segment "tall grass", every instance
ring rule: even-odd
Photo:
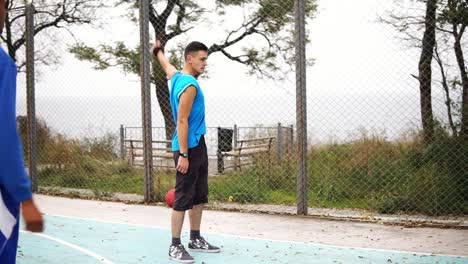
[[[421,213],[432,215],[449,214],[468,214],[467,184],[468,174],[468,147],[459,140],[450,138],[440,139],[428,146],[424,146],[417,141],[407,142],[390,142],[379,136],[365,136],[358,140],[344,144],[331,144],[314,149],[309,157],[309,189],[314,199],[313,204],[329,206],[331,202],[336,202],[338,207],[349,207],[376,210],[383,213],[394,213],[398,212]]]
[[[332,142],[320,145],[311,145],[307,159],[308,171],[308,206],[334,208],[354,208],[371,210],[383,213],[421,213],[429,215],[468,214],[468,147],[465,141],[449,137],[438,137],[436,141],[429,145],[422,144],[417,134],[400,140],[388,141],[384,135],[363,133],[355,140],[342,143]],[[130,166],[127,162],[118,159],[115,149],[115,138],[109,134],[104,137],[82,140],[70,140],[60,136],[53,138],[48,150],[49,163],[43,164],[38,177],[40,186],[49,186],[90,189],[100,193],[126,193],[143,194],[144,188],[143,169]],[[264,154],[253,158],[254,164],[239,171],[232,171],[220,176],[209,177],[210,201],[249,203],[282,204],[294,205],[296,201],[296,160],[293,154],[289,152],[279,160],[275,153],[270,154],[270,160]],[[175,177],[173,172],[155,171],[154,180],[157,201],[163,201],[165,193],[175,185]]]
[[[87,157],[79,164],[75,166],[62,169],[51,167],[40,170],[38,179],[40,187],[61,187],[83,189],[89,189],[97,192],[118,193],[138,194],[143,195],[144,191],[144,173],[143,169],[130,166],[126,161],[117,161],[106,163],[91,159]],[[166,192],[173,187],[175,183],[175,179],[174,175],[156,171],[154,175],[155,181],[155,201],[164,201],[164,197]]]

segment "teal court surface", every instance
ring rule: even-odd
[[[48,263],[52,264],[113,263],[177,263],[169,260],[167,255],[170,238],[170,230],[162,228],[139,225],[127,224],[61,216],[45,215],[47,226],[45,233],[37,234],[21,231],[18,253],[17,263],[22,264]],[[411,263],[468,263],[468,257],[425,254],[408,252],[333,246],[327,245],[258,239],[219,234],[204,234],[207,240],[216,245],[222,246],[222,252],[217,254],[201,253],[192,253],[197,263],[214,264],[212,263],[231,264],[270,263],[274,264],[285,263],[297,264],[304,263]],[[187,243],[187,233],[183,233],[182,242]]]

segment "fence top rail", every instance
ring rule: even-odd
[[[270,129],[277,128],[280,126],[237,126],[238,129],[260,129],[264,128],[265,129]],[[235,126],[208,126],[207,129],[228,128],[232,128]],[[142,127],[128,126],[124,126],[125,129],[142,129]],[[165,129],[165,127],[151,127],[154,129]],[[280,125],[282,126],[279,127],[285,128],[291,128],[291,126]]]
[[[124,142],[133,142],[142,143],[143,141],[144,140],[136,139],[124,139]],[[172,140],[153,140],[152,143],[172,143]]]
[[[140,126],[136,127],[138,126],[124,126],[124,128],[133,129],[142,129],[142,127]],[[156,128],[161,129],[166,127],[153,127],[151,128]]]
[[[245,143],[249,142],[262,141],[267,140],[271,140],[275,138],[276,137],[259,137],[261,138],[257,138],[247,139],[237,140],[237,142],[245,142]]]
[[[270,146],[270,144],[263,144],[259,145],[249,146],[239,147],[233,148],[233,151],[238,151],[253,150],[264,150],[262,149],[268,150]]]
[[[173,152],[172,149],[173,148],[152,148],[152,150],[158,151]],[[127,148],[135,150],[141,150],[146,149],[142,146],[131,146]]]

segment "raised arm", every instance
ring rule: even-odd
[[[5,21],[6,15],[5,4],[5,0],[0,0],[0,35],[3,31],[3,29]]]
[[[155,56],[165,72],[168,78],[170,80],[177,70],[169,61],[164,54],[164,51],[159,40],[156,40],[152,48],[152,52],[153,56]]]

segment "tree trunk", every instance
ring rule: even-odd
[[[172,139],[175,128],[175,125],[170,105],[170,100],[169,89],[167,80],[164,76],[163,78],[159,78],[155,81],[156,89],[156,95],[160,109],[164,119],[164,123],[166,135],[166,139]]]
[[[460,71],[461,78],[462,84],[462,103],[461,110],[462,114],[461,123],[460,137],[466,141],[468,141],[468,78],[465,65],[463,51],[461,44],[461,37],[463,33],[465,27],[458,33],[455,25],[454,30],[453,35],[454,33],[455,41],[454,48],[458,66]]]
[[[423,128],[424,141],[427,145],[432,142],[434,138],[434,124],[432,107],[431,96],[431,84],[432,76],[431,65],[435,43],[436,16],[437,0],[428,0],[426,6],[425,26],[425,30],[422,42],[422,49],[419,64],[420,99],[422,124]]]
[[[445,71],[443,62],[439,55],[437,45],[434,50],[435,54],[435,59],[439,66],[441,74],[442,79],[441,83],[443,87],[443,89],[445,93],[446,98],[447,114],[450,128],[452,131],[452,136],[454,137],[458,137],[457,126],[456,128],[455,124],[453,120],[452,105],[452,100],[450,96],[450,91],[447,78]]]

